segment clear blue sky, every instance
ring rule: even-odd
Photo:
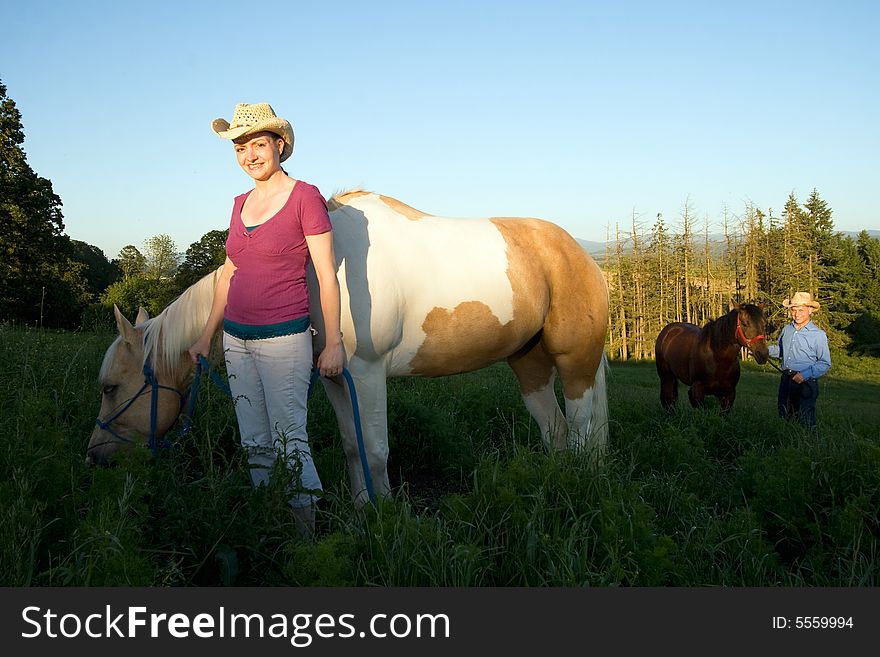
[[[686,201],[697,218],[717,227],[725,208],[735,221],[748,203],[778,216],[791,191],[803,202],[814,187],[831,206],[837,230],[878,229],[880,3],[870,2],[592,2],[447,0],[443,2],[171,2],[0,0],[0,77],[23,116],[28,162],[39,175],[49,178],[62,201],[67,235],[97,245],[112,259],[126,243],[140,247],[151,235],[169,233],[181,252],[209,230],[227,228],[232,197],[251,186],[233,159],[231,146],[211,133],[211,119],[230,116],[237,102],[268,102],[295,127],[296,145],[288,173],[317,185],[325,195],[355,186],[387,194],[429,213],[456,216],[537,216],[557,222],[577,238],[601,241],[617,223],[628,230],[634,212],[648,228],[660,211],[674,229]]]

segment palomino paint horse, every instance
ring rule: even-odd
[[[601,270],[577,242],[560,228],[543,220],[515,218],[470,219],[431,217],[389,197],[356,190],[333,197],[329,203],[342,297],[342,329],[348,369],[355,384],[368,464],[377,494],[389,493],[386,378],[397,376],[437,377],[476,370],[505,359],[515,372],[526,407],[538,424],[547,449],[584,448],[597,460],[603,455],[608,434],[604,347],[608,314],[608,293]],[[152,433],[161,438],[176,419],[194,369],[185,352],[201,330],[209,312],[218,270],[193,285],[154,319],[140,316],[134,327],[117,311],[118,338],[108,349],[100,372],[103,394],[99,423],[92,434],[87,459],[101,463],[116,449]],[[360,462],[349,392],[341,380],[322,380],[338,420],[348,463],[352,494],[359,503],[366,500],[366,482]],[[143,365],[150,363],[161,386],[154,395],[159,409],[152,423]],[[316,354],[323,348],[323,323],[318,302],[311,309]],[[557,373],[561,380],[566,412],[560,408],[553,388]],[[318,299],[316,279],[310,271],[311,299]],[[135,397],[124,414],[117,413]]]
[[[753,304],[740,304],[724,316],[708,322],[702,329],[690,323],[678,322],[672,323],[663,328],[657,338],[655,348],[656,366],[661,382],[660,396],[662,405],[668,409],[676,402],[679,381],[689,386],[688,396],[693,407],[702,406],[706,395],[713,395],[719,399],[722,413],[726,413],[733,405],[740,376],[739,353],[741,348],[748,348],[760,365],[768,361],[769,353],[765,338],[765,319],[762,308]]]

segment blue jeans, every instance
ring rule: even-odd
[[[312,364],[312,334],[309,330],[296,334],[256,340],[242,340],[224,332],[223,339],[230,389],[233,397],[242,445],[248,454],[252,482],[255,487],[267,482],[270,470],[279,455],[293,471],[301,464],[298,486],[290,499],[290,506],[299,508],[313,505],[322,487],[309,446],[306,426],[308,393]]]
[[[801,384],[796,383],[788,376],[783,374],[780,380],[778,395],[778,409],[780,417],[787,419],[795,418],[803,425],[811,429],[816,427],[816,403],[819,393],[819,387],[818,380],[814,378],[807,379]]]

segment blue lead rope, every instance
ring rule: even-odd
[[[232,398],[231,390],[228,385],[222,378],[216,370],[210,367],[210,365],[203,355],[199,354],[194,377],[188,396],[187,410],[184,419],[179,436],[183,436],[187,435],[191,428],[193,414],[200,386],[202,372],[208,372],[215,385],[229,397]]]
[[[212,380],[228,397],[232,398],[230,388],[215,369],[211,368],[205,357],[199,354],[195,375],[190,389],[187,410],[179,435],[184,436],[190,431],[192,424],[192,418],[200,385],[201,375],[205,372],[209,373]],[[371,474],[367,460],[364,442],[358,401],[355,386],[351,374],[347,368],[343,368],[342,374],[347,383],[351,398],[354,422],[359,455],[364,475],[367,492],[372,503],[376,504],[376,499]],[[310,398],[313,391],[314,384],[320,376],[320,371],[314,368],[310,380],[308,394]]]
[[[359,455],[364,475],[366,488],[370,501],[375,505],[376,499],[371,474],[367,460],[364,442],[358,401],[355,386],[351,374],[347,368],[343,368],[342,374],[347,383],[351,398],[356,436]],[[315,381],[319,378],[320,374],[319,370],[314,369],[312,373],[309,388],[309,397],[311,395]]]

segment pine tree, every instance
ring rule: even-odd
[[[857,315],[847,328],[847,332],[852,339],[854,351],[865,352],[880,356],[880,239],[870,237],[866,230],[859,234],[854,246],[857,262],[853,264],[849,277],[855,281],[855,296],[859,303],[854,310]]]
[[[670,283],[671,250],[669,234],[661,213],[658,213],[653,227],[649,249],[653,263],[650,269],[652,276],[656,281],[655,287],[659,293],[655,306],[657,314],[656,329],[657,334],[670,321],[670,317],[674,317],[674,312],[670,313],[669,309],[668,292],[673,287]]]
[[[834,266],[839,256],[836,249],[837,243],[835,237],[831,210],[825,201],[820,198],[816,189],[813,190],[805,205],[801,215],[802,223],[804,256],[808,259],[809,267],[809,290],[818,296],[823,296],[823,292],[820,288],[820,281],[827,282],[830,271]]]
[[[804,256],[808,251],[804,227],[803,213],[794,192],[790,193],[783,210],[782,239],[782,269],[781,284],[785,294],[789,295],[797,291],[814,291],[810,284],[813,275],[812,266],[809,262],[805,262]]]
[[[620,340],[619,353],[622,360],[628,360],[629,356],[629,341],[627,327],[626,300],[624,278],[624,270],[623,247],[620,235],[619,226],[616,226],[615,255],[616,270],[618,327],[620,335]]]
[[[676,321],[695,322],[695,314],[692,307],[691,294],[691,265],[692,261],[691,250],[691,242],[693,218],[689,199],[685,204],[682,213],[682,233],[674,241],[676,276]]]
[[[633,350],[635,357],[641,359],[646,358],[650,350],[648,346],[649,339],[647,335],[647,312],[645,294],[645,286],[646,282],[644,257],[642,245],[643,241],[639,233],[641,228],[637,222],[636,212],[632,213],[632,232],[630,236],[632,246],[630,257],[631,265],[630,269],[632,297],[631,312],[633,327]]]
[[[852,269],[858,259],[854,243],[848,245],[843,236],[835,233],[831,209],[814,188],[801,213],[804,252],[804,257],[810,265],[810,290],[827,308],[822,318],[827,322],[826,328],[832,328],[837,335],[829,335],[829,339],[839,344],[844,342],[843,332],[856,316],[856,309],[859,305]]]
[[[780,235],[779,229],[773,216],[771,207],[766,215],[759,209],[755,209],[755,220],[754,229],[757,233],[755,244],[757,251],[757,263],[758,271],[757,288],[771,303],[778,296],[780,267],[776,263],[780,262],[777,242]]]
[[[731,303],[744,300],[748,301],[757,300],[759,269],[760,237],[757,228],[757,213],[751,205],[747,205],[745,216],[741,222],[740,228],[742,236],[740,240],[734,238],[733,242],[734,256],[727,259],[734,272],[734,279],[733,298],[730,299]],[[728,251],[732,248],[728,245]]]

